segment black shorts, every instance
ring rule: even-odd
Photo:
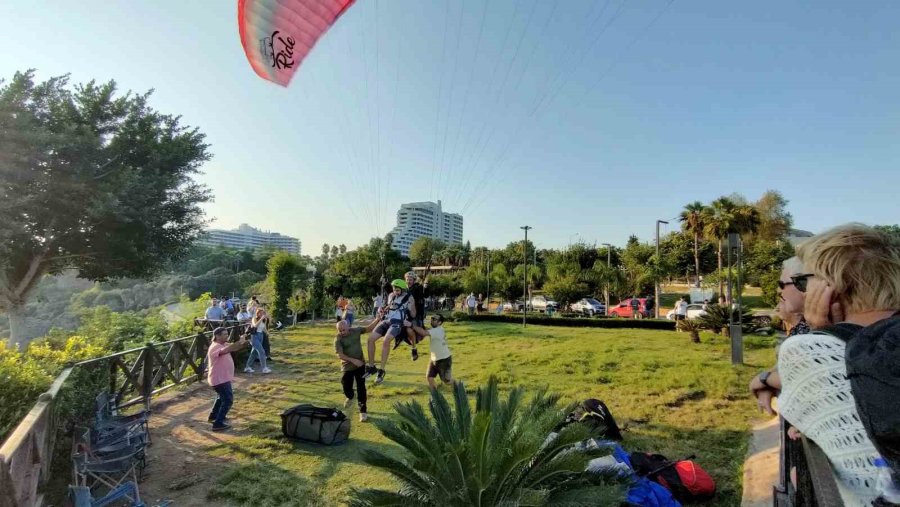
[[[685,317],[687,316],[683,315],[676,314],[675,316],[675,320],[684,320],[687,318]]]
[[[452,356],[436,361],[431,361],[429,364],[426,376],[429,378],[434,378],[438,376],[446,383],[452,379],[451,369],[452,371]]]

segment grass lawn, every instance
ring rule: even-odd
[[[709,505],[731,506],[740,504],[741,488],[740,478],[755,407],[745,389],[751,375],[774,362],[774,342],[770,338],[746,337],[745,366],[732,368],[726,339],[705,334],[701,345],[690,344],[688,334],[666,331],[586,329],[533,326],[524,330],[518,325],[498,323],[447,324],[455,377],[464,381],[470,391],[496,374],[505,385],[548,386],[569,402],[595,396],[606,401],[621,426],[626,428],[624,445],[627,449],[659,452],[673,459],[696,453],[698,462],[717,479],[719,494]],[[350,486],[393,488],[391,477],[360,462],[361,449],[399,450],[370,424],[358,423],[354,406],[351,440],[342,446],[328,447],[290,441],[281,437],[279,413],[284,409],[302,402],[339,407],[344,401],[340,386],[339,364],[332,350],[333,327],[324,325],[285,332],[271,341],[277,374],[236,394],[233,414],[248,423],[251,435],[206,449],[211,454],[232,459],[235,466],[221,477],[209,501],[242,505],[342,505]],[[407,345],[393,352],[384,385],[369,388],[370,417],[391,417],[393,403],[414,399],[426,404],[428,393],[424,377],[428,347],[427,340],[419,349],[426,356],[412,363]]]

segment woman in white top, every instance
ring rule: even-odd
[[[251,322],[251,343],[252,349],[247,361],[244,373],[253,373],[254,371],[252,367],[254,359],[258,360],[262,369],[262,373],[267,374],[272,372],[267,366],[266,359],[266,353],[263,346],[263,338],[266,331],[267,316],[265,310],[261,308],[257,308],[256,312]]]
[[[804,314],[811,327],[820,331],[789,337],[779,349],[778,367],[782,388],[778,404],[782,417],[821,448],[831,462],[844,506],[869,506],[880,496],[893,492],[889,473],[867,434],[859,416],[847,376],[844,358],[845,341],[827,332],[827,326],[839,322],[853,323],[864,327],[889,317],[900,304],[900,296],[891,287],[893,275],[900,266],[887,266],[893,261],[883,250],[885,244],[877,231],[862,225],[851,224],[827,231],[809,240],[798,248],[798,255],[808,271],[792,278],[795,287],[806,294]]]

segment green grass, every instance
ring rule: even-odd
[[[547,385],[570,403],[588,397],[604,399],[625,431],[625,448],[658,452],[674,459],[696,453],[698,462],[711,473],[718,483],[718,498],[707,505],[739,505],[741,495],[740,477],[755,407],[745,389],[752,374],[774,361],[774,343],[768,338],[746,337],[745,366],[731,367],[727,339],[704,333],[702,345],[690,344],[688,334],[669,331],[528,327],[499,323],[448,323],[448,336],[454,360],[454,376],[464,381],[470,391],[496,374],[507,387],[520,384],[531,387]],[[249,425],[249,432],[233,441],[206,449],[210,454],[231,459],[235,465],[221,477],[209,500],[239,505],[342,505],[350,487],[394,488],[391,477],[361,462],[360,452],[366,448],[398,453],[399,447],[382,437],[373,425],[358,423],[354,407],[351,440],[341,446],[329,447],[291,441],[281,437],[279,414],[285,408],[304,402],[337,407],[343,403],[338,362],[332,351],[333,327],[320,326],[292,331],[272,338],[276,375],[237,393],[233,412],[239,429]],[[419,347],[426,356],[412,363],[406,345],[393,351],[385,384],[369,388],[370,417],[392,417],[394,403],[416,399],[425,404],[428,390],[424,379],[428,342]]]

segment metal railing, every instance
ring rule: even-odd
[[[158,343],[149,343],[144,346],[77,363],[63,370],[46,393],[42,394],[35,405],[9,436],[0,448],[0,507],[28,507],[44,505],[44,493],[47,487],[60,429],[73,422],[62,420],[58,406],[66,388],[76,388],[80,386],[66,385],[70,377],[80,377],[79,373],[105,375],[102,384],[122,402],[119,406],[124,407],[142,404],[149,410],[152,397],[176,386],[198,381],[203,379],[205,354],[211,340],[212,330],[208,329],[194,335]],[[228,322],[229,341],[236,341],[239,335],[246,331],[246,325],[235,322]],[[87,404],[94,403],[92,398],[81,401]]]
[[[789,438],[787,432],[790,425],[784,419],[780,419],[780,429],[779,484],[773,488],[773,507],[839,507],[844,505],[837,487],[836,478],[827,456],[815,443],[804,436],[797,440]]]

